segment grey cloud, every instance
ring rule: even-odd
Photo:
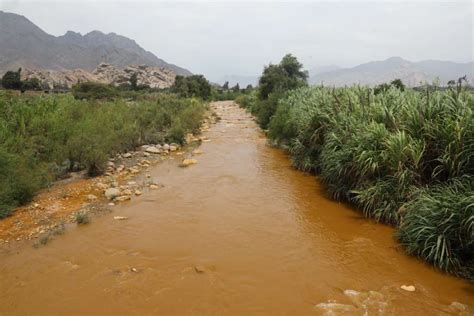
[[[0,0],[0,10],[23,14],[47,32],[56,35],[64,34],[68,29],[84,33],[96,29],[106,32],[115,32],[134,39],[143,47],[165,60],[187,68],[196,73],[202,73],[214,80],[226,74],[252,75],[260,73],[264,64],[277,61],[288,51],[298,56],[307,67],[335,64],[347,66],[372,60],[383,59],[393,56],[401,56],[410,60],[437,59],[464,62],[473,60],[473,6],[471,1],[453,2],[367,2],[363,1],[329,2],[203,2],[195,1],[191,2],[81,1],[20,1]]]

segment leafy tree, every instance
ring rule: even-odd
[[[256,114],[258,121],[263,128],[266,128],[272,117],[275,113],[277,106],[278,100],[285,95],[288,91],[302,87],[307,85],[308,72],[303,70],[303,65],[298,62],[297,58],[288,53],[282,59],[280,63],[276,65],[271,64],[265,67],[262,75],[259,80],[258,97],[259,101],[259,105],[256,106]]]
[[[392,86],[401,91],[405,91],[406,86],[404,84],[400,79],[396,79],[394,80],[393,80],[389,83],[383,83],[374,87],[374,94],[378,95],[379,94],[383,92],[385,92]]]
[[[21,74],[21,68],[19,68],[17,72],[11,71],[7,71],[2,78],[1,83],[2,81],[2,86],[7,89],[18,90],[22,89]]]
[[[377,95],[388,90],[390,87],[390,85],[386,83],[381,83],[383,84],[377,85],[374,89],[374,93]]]
[[[303,65],[298,62],[297,58],[290,54],[286,54],[278,65],[273,65],[271,64],[265,67],[262,75],[259,81],[259,98],[262,100],[268,99],[269,95],[276,92],[281,93],[307,85],[308,72],[303,70]]]
[[[225,90],[229,90],[229,82],[227,81],[223,84],[222,89]]]
[[[132,90],[138,90],[138,80],[137,73],[133,73],[130,78],[129,80],[130,84]]]
[[[405,86],[403,82],[399,79],[392,80],[390,84],[395,87],[399,90],[403,92],[405,90]]]
[[[246,92],[248,92],[252,90],[253,88],[252,84],[248,84],[246,88],[245,87]]]
[[[176,76],[175,81],[171,89],[174,92],[183,97],[199,97],[205,100],[209,99],[211,95],[211,85],[205,77],[201,75],[186,76],[188,77],[180,76]]]
[[[241,91],[240,90],[240,87],[238,82],[232,89],[232,91],[237,92]]]
[[[282,67],[286,72],[290,78],[301,80],[306,82],[306,81],[308,77],[308,72],[303,70],[303,66],[302,64],[298,62],[297,58],[291,55],[292,54],[288,54],[283,57],[283,58],[280,63],[280,67]]]

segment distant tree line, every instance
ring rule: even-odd
[[[231,88],[229,87],[229,83],[227,80],[220,88],[219,90],[222,92],[226,92],[230,91],[235,92],[241,92],[246,93],[251,91],[252,89],[253,91],[253,86],[250,84],[249,84],[245,87],[247,88],[241,89],[239,83],[235,83],[237,84]]]

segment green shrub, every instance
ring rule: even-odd
[[[40,187],[42,182],[41,176],[37,168],[33,163],[29,163],[23,158],[18,155],[8,153],[5,149],[0,146],[0,218],[4,218],[10,214],[14,207],[31,200],[34,194]]]
[[[85,82],[83,83],[78,83],[72,87],[72,92],[73,96],[77,99],[103,99],[116,97],[119,94],[116,88],[110,85],[96,82]]]
[[[252,106],[250,105],[256,101],[256,93],[250,93],[248,94],[242,94],[235,98],[235,102],[241,107],[247,109],[248,109]]]
[[[181,76],[177,75],[173,85],[170,90],[174,92],[183,97],[197,97],[206,100],[210,99],[211,95],[211,86],[207,79],[203,75]]]
[[[90,223],[90,219],[89,215],[85,212],[84,211],[80,211],[80,212],[75,213],[74,218],[75,222],[79,225],[84,225]]]
[[[119,97],[114,100],[78,100],[69,95],[37,96],[38,97],[14,96],[0,91],[0,217],[5,217],[17,206],[28,201],[39,188],[70,171],[86,170],[91,177],[103,173],[108,158],[112,155],[133,149],[142,144],[168,141],[173,142],[182,142],[186,133],[198,131],[207,108],[203,102],[196,99],[181,99],[174,95],[156,94],[141,95],[136,101],[125,101]]]
[[[452,271],[469,265],[474,269],[474,177],[466,177],[451,180],[446,183],[427,188],[420,189],[413,199],[404,205],[404,216],[397,234],[398,238],[410,253],[418,256],[446,271]]]

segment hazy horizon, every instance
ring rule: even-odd
[[[59,36],[70,30],[84,34],[96,29],[105,33],[112,32],[129,37],[145,49],[166,61],[188,69],[194,73],[201,73],[215,82],[226,75],[252,76],[260,73],[265,64],[278,62],[284,54],[291,53],[298,57],[306,69],[330,65],[349,67],[365,62],[397,56],[413,61],[432,59],[460,62],[469,62],[473,60],[473,4],[469,1],[447,2],[420,2],[408,3],[388,1],[379,2],[357,1],[335,1],[277,2],[222,1],[216,2],[138,2],[42,1],[0,0],[0,10],[23,15],[49,34]]]

